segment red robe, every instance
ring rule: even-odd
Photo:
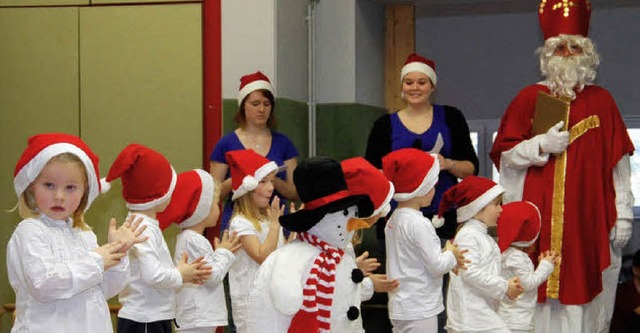
[[[634,148],[615,102],[608,91],[600,87],[591,85],[584,88],[571,103],[569,114],[568,128],[581,129],[566,150],[566,170],[563,183],[560,177],[555,177],[556,157],[552,155],[543,167],[529,166],[525,179],[522,200],[532,201],[541,211],[542,225],[538,242],[538,250],[531,258],[537,258],[538,253],[554,248],[561,249],[562,259],[559,274],[549,279],[549,284],[557,286],[557,292],[553,292],[553,287],[547,290],[547,282],[539,287],[538,302],[544,302],[547,296],[556,297],[564,305],[579,305],[591,302],[602,290],[602,271],[610,265],[609,246],[609,233],[616,221],[615,192],[612,173],[614,168],[623,156],[632,153]],[[549,91],[546,86],[537,84],[524,88],[510,104],[503,117],[490,155],[495,165],[499,167],[501,153],[509,150],[519,143],[532,137],[531,127],[538,90]],[[554,180],[556,184],[556,198],[561,197],[563,204],[556,204],[562,210],[555,210],[557,222],[562,234],[552,230],[552,206],[554,194]]]

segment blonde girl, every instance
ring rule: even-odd
[[[84,220],[84,213],[100,192],[98,172],[98,159],[84,142],[77,137],[68,134],[51,133],[37,135],[29,139],[27,147],[17,164],[14,175],[14,185],[18,199],[18,210],[23,219],[16,228],[9,241],[7,248],[7,266],[9,281],[16,295],[16,319],[12,332],[113,332],[107,301],[124,287],[128,266],[126,252],[134,243],[147,240],[139,236],[145,228],[138,228],[140,221],[129,217],[119,229],[114,218],[110,221],[107,244],[99,247],[94,233]]]

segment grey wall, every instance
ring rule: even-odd
[[[380,107],[384,107],[384,60],[385,10],[384,6],[376,2],[360,0],[356,2],[356,18],[355,22],[356,32],[356,103]]]
[[[524,13],[416,18],[416,52],[435,60],[438,79],[436,102],[458,106],[469,120],[499,119],[507,105],[519,90],[529,84],[539,81],[538,60],[534,50],[543,43],[536,12]],[[640,43],[640,6],[619,8],[595,9],[592,15],[590,35],[602,57],[597,84],[609,89],[615,98],[624,116],[640,114],[640,94],[634,92],[637,79],[640,75]]]
[[[306,101],[308,95],[307,80],[308,82],[307,51],[308,47],[307,40],[307,2],[298,0],[277,0],[276,5],[276,67],[278,82],[278,97],[288,98],[300,101]]]

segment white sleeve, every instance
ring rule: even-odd
[[[553,271],[554,266],[549,260],[542,260],[539,264],[538,268],[534,271],[530,269],[530,260],[525,254],[518,256],[512,255],[507,257],[503,265],[507,266],[520,280],[520,282],[525,291],[531,291],[537,289],[543,282],[547,280],[549,276]]]
[[[42,222],[35,220],[25,220],[18,225],[9,243],[7,253],[17,265],[16,270],[20,270],[29,293],[41,303],[70,298],[100,283],[103,279],[103,262],[101,256],[90,250],[87,255],[74,260],[62,261],[53,255],[50,244],[51,240],[45,226],[38,226]]]
[[[505,193],[503,197],[503,203],[507,203],[522,200],[524,182],[528,168],[532,166],[543,166],[548,162],[549,154],[540,154],[539,148],[542,135],[538,135],[528,140],[524,140],[509,150],[502,153],[500,157],[500,185],[505,189]]]
[[[182,283],[182,277],[178,269],[172,263],[168,264],[161,261],[159,256],[161,243],[165,239],[157,239],[163,235],[158,236],[148,228],[144,231],[142,236],[148,236],[147,241],[135,244],[132,248],[138,258],[140,270],[140,275],[145,284],[154,288],[178,288]]]
[[[106,300],[118,294],[125,287],[129,271],[129,261],[128,254],[121,259],[121,262],[103,272],[103,281],[99,283]],[[83,233],[84,240],[89,244],[93,244],[94,248],[98,247],[96,235],[90,231]]]
[[[455,257],[451,251],[447,251],[443,252],[440,244],[440,239],[435,232],[435,230],[429,230],[429,225],[421,223],[417,224],[413,223],[410,231],[412,235],[410,240],[417,256],[422,264],[432,276],[440,277],[454,268],[457,263]]]
[[[465,255],[465,259],[470,260],[466,270],[459,270],[458,274],[462,280],[483,294],[497,300],[501,300],[506,293],[508,288],[508,282],[500,276],[488,274],[483,268],[483,259],[480,255],[483,250],[479,242],[473,237],[456,237],[456,242],[459,246],[459,250],[469,250]],[[494,260],[500,260],[498,257]]]
[[[633,219],[633,215],[634,197],[631,188],[631,175],[630,156],[626,153],[613,169],[613,180],[616,197],[615,201],[617,212],[617,219],[622,219],[631,222]]]

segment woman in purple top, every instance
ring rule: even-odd
[[[229,168],[224,154],[229,151],[245,149],[251,149],[271,160],[281,167],[274,182],[276,193],[281,199],[297,200],[298,196],[293,181],[293,172],[297,165],[298,151],[290,139],[283,134],[273,130],[276,123],[274,112],[275,103],[274,90],[268,77],[259,71],[242,77],[238,98],[239,108],[234,118],[238,126],[236,130],[222,137],[215,146],[210,158],[211,162],[210,167],[211,175],[222,183],[221,190],[221,198],[227,198],[231,190],[231,180],[229,176]],[[227,200],[223,211],[220,229],[226,229],[233,210],[232,200]]]

